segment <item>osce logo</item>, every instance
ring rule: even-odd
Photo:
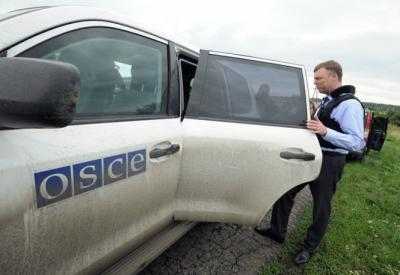
[[[34,173],[37,207],[39,208],[62,200],[115,182],[141,173],[146,170],[146,149],[143,149],[122,154],[112,156],[101,159],[92,160],[72,165]]]

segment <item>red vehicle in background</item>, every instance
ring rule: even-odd
[[[364,138],[367,143],[368,136],[371,128],[372,121],[373,115],[371,110],[370,112],[367,108],[365,111],[364,122]]]
[[[364,123],[364,137],[366,145],[363,152],[349,152],[347,157],[347,161],[359,161],[363,160],[364,156],[368,153],[370,149],[374,150],[379,151],[381,150],[385,140],[387,132],[388,121],[388,117],[378,116],[374,116],[374,113],[370,109],[365,108]]]
[[[386,137],[388,124],[389,120],[388,117],[380,116],[374,116],[374,114],[371,110],[366,110],[365,115],[365,119],[364,126],[365,124],[364,132],[366,143],[366,154],[370,149],[380,151],[384,143]]]

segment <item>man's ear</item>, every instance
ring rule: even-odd
[[[339,81],[338,75],[334,72],[332,71],[328,71],[329,76],[333,78],[338,81]]]

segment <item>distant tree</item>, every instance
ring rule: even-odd
[[[395,105],[381,104],[375,103],[365,102],[363,103],[369,110],[373,111],[375,116],[384,116],[389,117],[389,122],[394,124],[400,126],[400,106]]]

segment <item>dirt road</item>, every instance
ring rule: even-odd
[[[141,275],[158,274],[230,274],[234,273],[247,274],[255,274],[260,271],[262,265],[274,258],[280,251],[280,245],[254,232],[252,228],[244,226],[218,223],[200,223],[192,230],[149,265],[146,269],[141,272]],[[289,232],[294,228],[297,219],[303,212],[304,206],[310,203],[311,198],[309,189],[305,188],[302,192],[298,194],[289,224]],[[267,215],[263,222],[264,227],[269,225],[269,215]]]

